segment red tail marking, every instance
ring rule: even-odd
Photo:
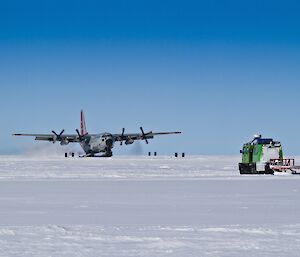
[[[83,111],[81,111],[81,113],[80,125],[81,133],[82,137],[84,134],[84,126],[83,122],[84,124],[83,117]]]

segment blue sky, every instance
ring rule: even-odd
[[[116,134],[124,127],[130,132],[138,131],[139,126],[155,131],[168,130],[181,130],[184,134],[154,140],[147,146],[143,146],[144,151],[156,151],[164,153],[185,152],[195,154],[237,154],[243,142],[250,139],[255,132],[282,141],[286,154],[300,154],[299,116],[300,74],[300,4],[294,1],[214,1],[9,1],[0,3],[0,52],[1,118],[0,153],[11,153],[20,152],[24,142],[32,143],[29,139],[11,138],[11,132],[49,133],[52,129],[59,130],[64,127],[68,133],[78,127],[80,108],[85,109],[88,128],[90,132],[108,131]],[[115,152],[125,153],[132,151],[125,147]]]

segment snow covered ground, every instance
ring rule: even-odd
[[[196,156],[184,158],[164,157],[115,157],[107,159],[96,158],[92,159],[52,157],[17,156],[1,156],[0,161],[0,256],[181,256],[211,256],[215,257],[256,256],[288,257],[299,256],[300,246],[300,176],[287,173],[270,176],[240,176],[236,167],[240,157],[212,156]]]

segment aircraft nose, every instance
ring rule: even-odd
[[[113,140],[111,139],[107,139],[106,141],[106,145],[108,148],[112,148],[113,142]]]

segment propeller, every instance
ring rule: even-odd
[[[76,131],[78,135],[80,141],[83,141],[84,140],[82,135],[80,133],[78,129],[76,129]]]
[[[143,129],[141,126],[140,129],[142,133],[142,139],[145,140],[146,144],[148,144],[149,143],[146,137],[147,134],[149,134],[149,133],[145,134]]]
[[[53,129],[52,132],[54,134],[53,143],[57,142],[56,141],[61,139],[61,137],[63,134],[65,130],[63,128],[62,130],[58,135]]]
[[[122,129],[121,140],[120,145],[124,144],[123,143],[124,136],[125,128]]]

